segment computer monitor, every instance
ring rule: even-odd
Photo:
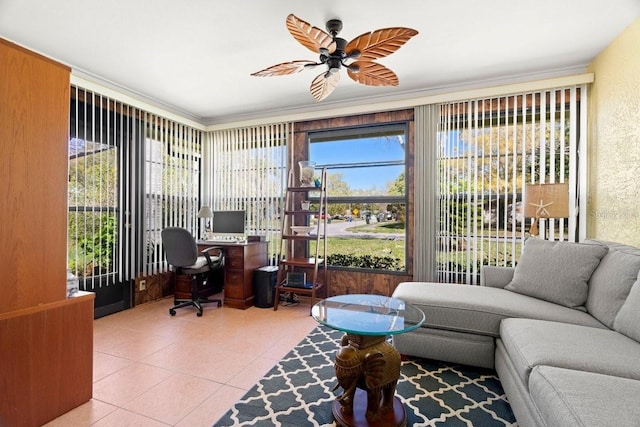
[[[218,236],[222,235],[231,236],[241,236],[245,234],[245,211],[238,210],[230,211],[213,211],[212,228],[213,234]]]

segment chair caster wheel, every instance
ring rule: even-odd
[[[198,310],[197,315],[198,317],[202,317],[203,313],[199,311]]]
[[[169,312],[171,316],[174,316],[176,313],[177,312],[173,309],[170,309]]]

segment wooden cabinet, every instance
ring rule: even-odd
[[[264,241],[258,242],[236,243],[208,243],[204,241],[198,241],[198,250],[201,251],[212,246],[223,246],[225,255],[224,278],[224,305],[234,308],[245,309],[253,306],[254,293],[253,292],[253,273],[255,269],[267,265],[267,252],[268,242]]]
[[[29,426],[42,425],[92,398],[93,338],[94,293],[81,293],[72,298],[66,298],[67,202],[70,69],[0,38],[0,197],[6,209],[0,210],[0,258],[2,262],[0,309],[0,426]]]
[[[224,282],[224,271],[220,270],[216,270],[209,273],[208,280],[205,281],[201,276],[196,278],[197,292],[197,296],[201,298],[208,298],[222,291]],[[188,300],[192,298],[192,275],[179,275],[172,271],[172,279],[174,283],[174,300]]]
[[[6,209],[0,210],[0,258],[2,262],[2,297],[0,301],[0,314],[66,299],[67,177],[70,94],[69,68],[0,39],[0,174],[2,178],[0,197]],[[37,254],[32,250],[36,244],[38,248]]]
[[[0,314],[0,374],[2,378],[0,385],[0,426],[40,426],[90,400],[92,396],[93,356],[93,321],[94,293],[80,291],[74,297],[9,313]]]

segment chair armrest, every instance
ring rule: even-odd
[[[488,265],[482,265],[480,273],[480,285],[490,287],[503,288],[510,283],[513,278],[515,268],[513,267],[492,266]]]
[[[223,268],[225,260],[224,253],[224,248],[216,246],[212,246],[205,249],[200,252],[206,257],[210,269],[214,269]],[[217,251],[213,255],[218,258],[214,260],[211,257],[210,251]]]

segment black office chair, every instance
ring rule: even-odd
[[[224,255],[222,247],[211,247],[202,252],[202,256],[199,255],[195,239],[188,230],[177,227],[169,227],[162,230],[162,239],[167,261],[173,268],[176,275],[191,275],[191,298],[186,300],[174,299],[174,306],[169,309],[170,316],[176,315],[176,309],[189,306],[196,306],[198,318],[203,315],[203,308],[201,304],[213,302],[217,302],[218,307],[222,307],[222,299],[210,299],[199,296],[198,284],[202,282],[204,286],[213,284],[207,282],[213,279],[213,272],[224,268]]]

